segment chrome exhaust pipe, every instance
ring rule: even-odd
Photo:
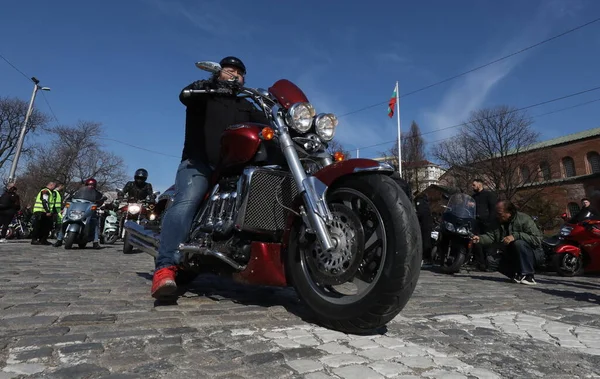
[[[158,247],[160,240],[160,234],[153,232],[155,231],[145,229],[142,225],[140,225],[133,221],[126,221],[124,225],[124,229],[129,232],[130,236],[134,236],[138,240],[144,241],[145,243],[154,247]]]
[[[246,267],[245,265],[241,265],[236,262],[224,254],[218,251],[209,250],[200,246],[191,244],[179,244],[179,252],[185,252],[189,253],[215,257],[226,263],[238,271],[243,271]]]
[[[138,238],[136,235],[130,234],[129,237],[129,242],[136,248],[154,257],[155,259],[158,255],[158,252],[156,248],[152,245],[143,240]]]

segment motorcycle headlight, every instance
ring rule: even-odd
[[[83,216],[84,212],[78,211],[73,211],[69,213],[68,216],[70,220],[80,220]]]
[[[445,222],[444,225],[447,230],[451,232],[455,232],[455,227],[452,223],[448,222]]]
[[[324,141],[329,141],[333,139],[335,133],[335,129],[338,123],[337,117],[333,114],[329,113],[330,114],[319,114],[315,119],[315,126],[316,132],[320,138]]]
[[[560,236],[565,237],[570,235],[573,228],[568,226],[563,226],[560,230]]]
[[[468,233],[467,229],[464,227],[460,227],[456,229],[456,233],[463,235],[467,235]]]
[[[315,111],[313,107],[310,103],[297,103],[291,106],[286,116],[286,121],[288,125],[298,131],[298,132],[305,133],[311,128],[314,116],[315,116]]]
[[[151,221],[154,221],[156,219],[156,215],[155,214],[151,214],[149,217],[150,222]]]
[[[135,204],[128,206],[128,213],[132,214],[136,214],[140,212],[141,208],[139,205]]]

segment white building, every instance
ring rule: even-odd
[[[435,185],[439,184],[439,178],[446,172],[441,167],[427,160],[412,162],[402,162],[402,175],[405,180],[409,181],[412,191],[416,191],[421,192],[431,185]],[[397,161],[397,160],[391,157],[374,158],[374,159],[381,162],[388,162],[395,166]]]

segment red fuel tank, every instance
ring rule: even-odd
[[[244,164],[252,160],[256,154],[261,143],[259,136],[260,131],[267,125],[249,123],[231,125],[223,134],[221,140],[221,152],[219,165],[220,169],[226,169],[235,166]]]

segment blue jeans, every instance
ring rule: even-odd
[[[210,179],[212,172],[211,167],[204,163],[190,160],[185,160],[179,165],[175,181],[175,194],[173,203],[166,211],[163,217],[162,224],[160,245],[156,262],[156,269],[177,265],[180,263],[180,253],[178,249],[179,244],[185,242],[188,237],[195,215],[205,195],[209,188]]]

